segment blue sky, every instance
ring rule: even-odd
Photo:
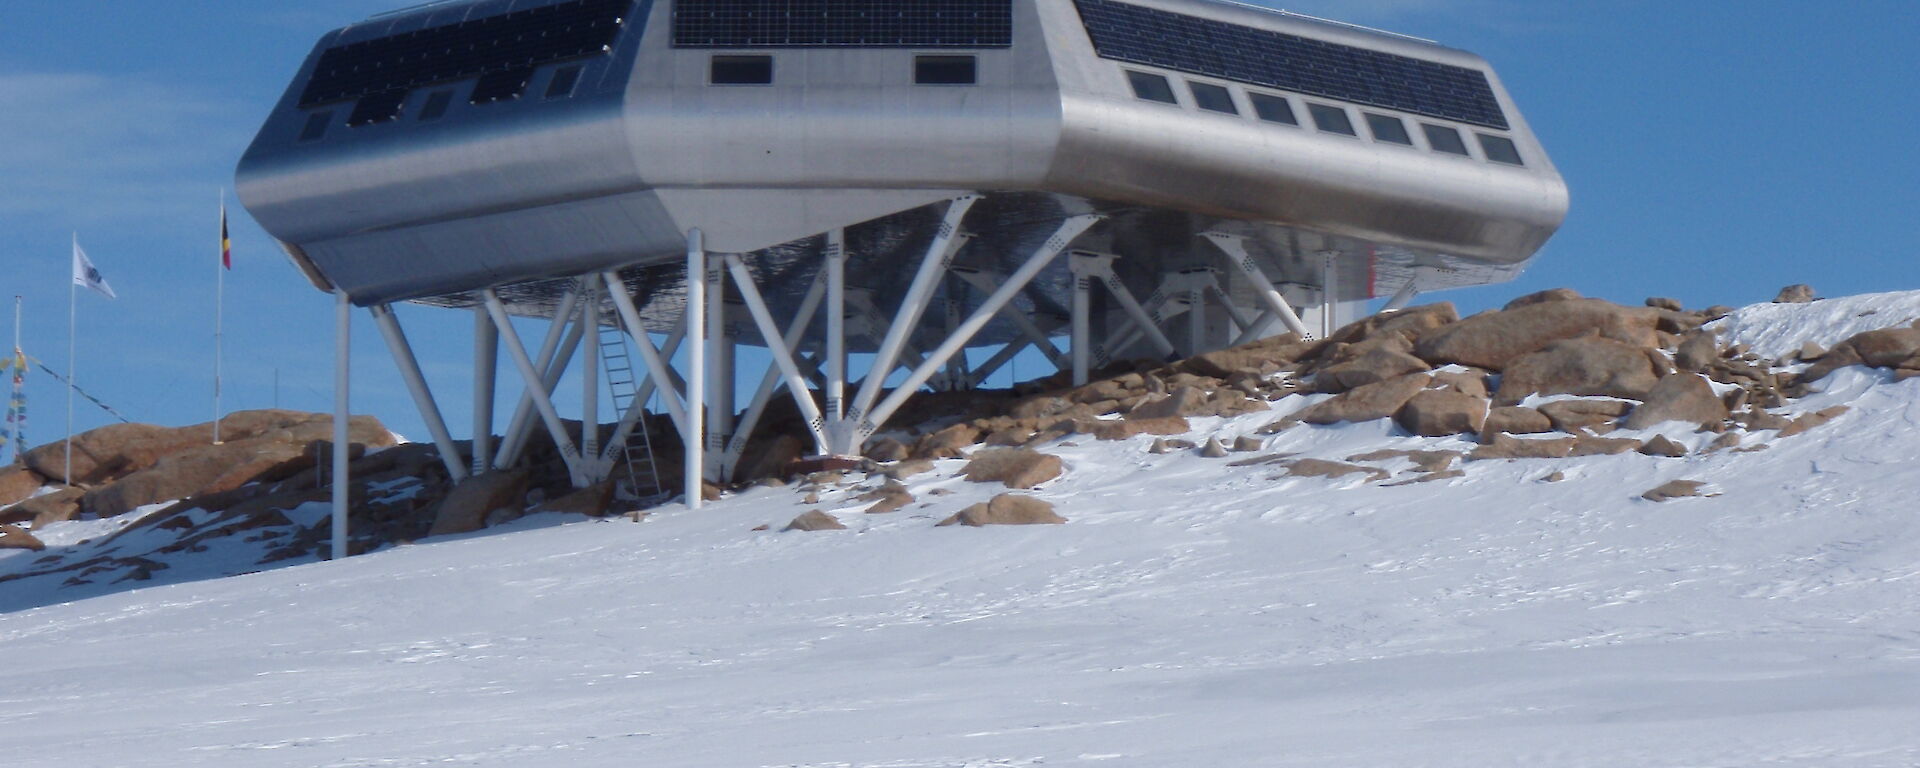
[[[1907,0],[1539,3],[1528,0],[1300,0],[1271,5],[1438,40],[1486,56],[1505,80],[1573,190],[1573,213],[1532,270],[1516,284],[1441,294],[1471,312],[1528,291],[1561,285],[1624,303],[1664,294],[1696,306],[1766,301],[1782,285],[1807,281],[1827,295],[1920,288],[1920,88],[1920,5]],[[26,296],[26,351],[57,369],[66,368],[67,242],[73,231],[122,297],[81,296],[79,383],[136,420],[179,425],[210,419],[216,204],[242,150],[317,38],[325,31],[407,0],[8,0],[0,54],[0,297]],[[331,335],[329,298],[308,287],[243,211],[234,210],[236,268],[227,281],[227,405],[231,410],[274,405],[297,409],[330,409]],[[404,307],[402,313],[457,433],[465,435],[469,316]],[[364,312],[356,314],[355,406],[420,439],[425,432]],[[31,380],[33,443],[57,439],[64,430],[62,392],[44,376]],[[75,413],[79,430],[107,423],[109,417],[82,404]]]

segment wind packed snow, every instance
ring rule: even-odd
[[[1794,411],[1851,405],[1835,422],[1753,452],[1464,463],[1465,477],[1407,486],[1286,476],[1276,467],[1147,451],[1151,438],[1099,443],[1083,436],[1042,449],[1066,460],[1066,475],[1033,491],[1071,521],[1062,527],[934,528],[935,522],[1004,490],[954,479],[959,460],[907,481],[918,502],[897,513],[869,516],[845,488],[808,507],[797,488],[758,488],[693,512],[667,508],[640,524],[541,515],[468,537],[433,540],[353,559],[126,592],[0,614],[1,763],[10,766],[732,766],[794,768],[978,768],[990,766],[1916,766],[1920,758],[1920,382],[1857,366],[1835,373]],[[1842,315],[1878,308],[1884,318],[1920,307],[1920,293],[1744,309],[1725,323],[1740,341],[1789,350]],[[1382,448],[1468,451],[1466,440],[1408,438],[1378,422],[1334,428],[1300,427],[1266,439],[1265,451],[1334,460]],[[1195,437],[1249,435],[1277,414],[1195,420]],[[1638,495],[1675,478],[1704,481],[1711,496],[1652,504]],[[850,531],[779,533],[786,522],[809,508],[831,511]],[[1669,423],[1668,436],[1698,448],[1706,437]]]

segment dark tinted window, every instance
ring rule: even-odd
[[[1298,125],[1298,120],[1289,102],[1284,98],[1272,95],[1249,91],[1248,96],[1259,118],[1265,121],[1293,125]]]
[[[367,95],[358,100],[349,115],[347,122],[348,127],[359,127],[392,121],[400,116],[408,93],[402,89]]]
[[[582,65],[573,65],[562,68],[555,72],[545,94],[545,99],[557,99],[571,96],[577,86],[583,71]]]
[[[977,65],[976,58],[972,56],[954,56],[926,55],[915,57],[914,83],[922,85],[972,85],[977,83]]]
[[[1308,106],[1310,114],[1317,128],[1323,132],[1352,136],[1358,136],[1346,110],[1342,108],[1323,104],[1309,103]]]
[[[1488,159],[1495,162],[1513,165],[1524,165],[1522,159],[1514,142],[1508,138],[1484,134],[1480,134],[1479,139]]]
[[[299,141],[304,142],[317,141],[324,136],[333,118],[333,112],[329,110],[313,113],[309,115],[299,136]]]
[[[1377,141],[1411,146],[1413,142],[1403,121],[1396,117],[1367,113],[1365,115],[1370,130]]]
[[[524,94],[530,83],[534,70],[529,68],[490,73],[481,77],[477,82],[470,98],[470,103],[481,104],[516,100]]]
[[[714,56],[711,63],[710,82],[715,85],[770,85],[773,81],[773,60],[771,56],[761,55],[750,55],[746,56]]]
[[[1232,114],[1238,114],[1238,110],[1227,88],[1212,84],[1193,82],[1189,82],[1189,86],[1194,97],[1196,105],[1203,110]]]
[[[1429,124],[1421,124],[1430,145],[1434,151],[1463,156],[1469,156],[1470,154],[1459,132],[1454,128]]]
[[[1132,71],[1127,71],[1129,81],[1136,96],[1141,99],[1177,105],[1177,100],[1167,79],[1161,75]]]
[[[674,0],[672,45],[676,48],[738,49],[745,48],[898,48],[947,49],[1007,48],[1012,44],[1012,3],[1008,0]]]
[[[437,120],[444,117],[452,101],[453,92],[449,90],[442,90],[431,93],[422,109],[419,120],[423,122]]]

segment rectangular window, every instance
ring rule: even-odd
[[[918,85],[973,85],[977,83],[977,64],[976,57],[963,55],[923,55],[915,57],[914,67],[914,82]]]
[[[309,115],[298,138],[299,142],[309,142],[316,141],[324,137],[333,117],[333,112],[330,110],[312,113]]]
[[[1479,139],[1489,161],[1519,166],[1524,165],[1521,157],[1514,142],[1508,138],[1479,133]]]
[[[1264,121],[1298,126],[1298,120],[1289,102],[1282,97],[1250,91],[1248,95],[1258,117]]]
[[[1458,131],[1450,127],[1441,126],[1430,124],[1422,124],[1422,128],[1432,149],[1437,152],[1466,156],[1471,156]]]
[[[360,98],[349,115],[347,125],[353,128],[388,122],[398,118],[403,110],[408,94],[406,90],[395,90],[366,95]]]
[[[1309,102],[1308,106],[1310,115],[1317,128],[1323,132],[1351,136],[1358,136],[1346,110],[1339,107]]]
[[[452,90],[440,90],[430,94],[425,103],[418,119],[422,122],[434,121],[444,117],[451,103],[453,95]]]
[[[470,103],[478,105],[517,100],[526,92],[534,73],[532,69],[516,69],[489,73],[479,78],[470,96]]]
[[[1170,104],[1178,103],[1170,84],[1164,76],[1148,73],[1128,70],[1127,75],[1135,95],[1140,99]]]
[[[1224,86],[1189,81],[1188,85],[1198,107],[1204,110],[1237,115],[1239,113],[1230,92]]]
[[[575,92],[584,68],[580,65],[572,65],[561,68],[554,73],[545,94],[545,98],[549,100],[570,97]]]
[[[774,70],[773,57],[769,55],[716,55],[711,59],[710,78],[710,85],[769,85],[773,83]]]
[[[1370,113],[1365,113],[1366,120],[1375,140],[1380,142],[1411,146],[1413,142],[1403,121],[1395,117]]]

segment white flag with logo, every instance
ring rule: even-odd
[[[103,276],[86,255],[76,241],[73,246],[73,280],[76,285],[91,289],[111,299],[117,299],[117,296],[105,280]]]

